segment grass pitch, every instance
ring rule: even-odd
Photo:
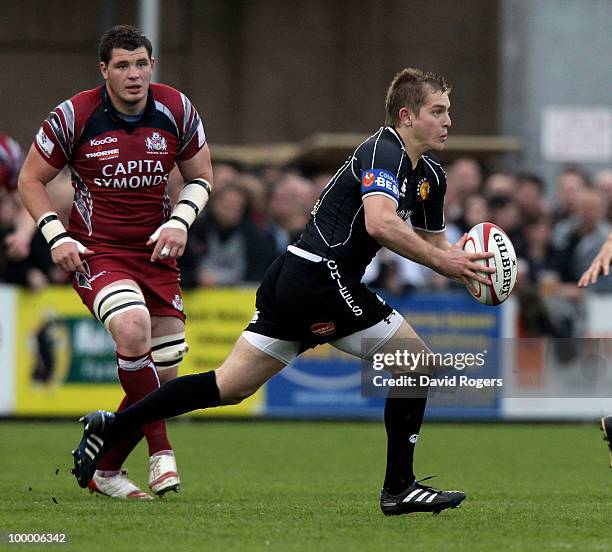
[[[573,550],[612,550],[610,523],[612,516],[612,473],[608,468],[607,452],[596,425],[424,424],[417,450],[416,466],[418,477],[437,474],[432,486],[463,490],[469,495],[461,508],[437,515],[423,514],[385,518],[379,511],[378,494],[384,472],[385,435],[382,423],[182,422],[168,424],[183,483],[181,493],[159,500],[138,503],[112,500],[80,490],[70,472],[70,451],[80,439],[80,423],[1,422],[0,439],[3,460],[0,475],[0,530],[3,549],[53,547],[57,550],[115,551],[304,550],[516,551]],[[7,532],[65,532],[69,544],[40,545],[6,544]],[[146,450],[141,444],[126,463],[132,478],[146,489]]]

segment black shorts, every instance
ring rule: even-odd
[[[375,325],[390,315],[394,310],[363,284],[354,280],[334,261],[313,262],[287,252],[273,262],[266,272],[256,295],[256,314],[246,330],[252,332],[281,340],[302,342],[301,351],[347,336]]]

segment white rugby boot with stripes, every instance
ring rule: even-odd
[[[180,489],[180,479],[178,473],[174,452],[170,450],[161,451],[151,456],[149,460],[150,469],[149,482],[149,486],[152,492],[161,497],[168,491],[178,492]]]
[[[152,496],[142,490],[128,478],[126,470],[120,470],[117,474],[110,476],[102,476],[97,470],[88,484],[88,488],[93,494],[94,492],[114,498],[137,500],[153,500]]]
[[[445,509],[458,507],[466,497],[465,493],[458,491],[446,491],[438,490],[428,486],[422,485],[421,482],[431,478],[431,476],[418,481],[416,481],[403,492],[397,495],[392,495],[383,489],[380,498],[380,505],[382,512],[386,515],[398,515],[416,512],[430,512],[437,514]]]

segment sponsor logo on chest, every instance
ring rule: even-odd
[[[129,144],[120,144],[119,137],[112,135],[101,138],[91,138],[87,144],[87,149],[84,153],[85,159],[98,159],[101,161],[105,161],[118,158],[120,153],[120,145],[130,148]],[[168,143],[166,138],[158,131],[153,131],[150,135],[144,138],[144,148],[139,155],[168,155]],[[53,144],[49,141],[52,149]]]
[[[100,148],[96,151],[91,152],[84,154],[87,159],[97,158],[101,160],[108,160],[120,157],[119,156],[119,149],[117,148],[110,149],[104,150]]]
[[[100,138],[93,138],[89,140],[89,144],[90,151],[86,151],[84,155],[86,159],[98,159],[101,161],[106,161],[112,159],[118,158],[120,150],[117,146],[118,137],[111,135]]]
[[[167,183],[169,171],[160,160],[150,159],[142,159],[138,160],[131,160],[124,162],[111,163],[103,165],[98,176],[92,180],[98,187],[133,189],[155,186]]]

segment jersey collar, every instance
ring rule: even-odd
[[[402,149],[407,157],[409,161],[410,169],[411,172],[415,170],[417,170],[418,166],[422,159],[423,155],[419,156],[415,169],[412,169],[412,165],[410,161],[410,158],[405,148],[405,145],[401,137],[397,132],[392,126],[390,126],[384,127],[391,132],[393,136],[397,139],[400,144]]]
[[[120,117],[117,111],[110,100],[106,86],[103,84],[101,87],[101,93],[102,103],[105,111],[109,117],[115,124],[125,128],[130,131],[132,131],[144,121],[148,117],[155,114],[156,110],[155,100],[150,86],[149,88],[146,105],[143,116],[136,124],[133,124]]]
[[[405,151],[405,147],[404,143],[402,139],[395,129],[391,126],[387,126],[386,129],[390,131],[393,134],[400,144],[403,150]]]

